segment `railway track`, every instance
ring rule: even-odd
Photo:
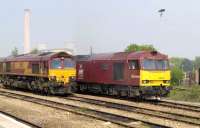
[[[139,126],[134,123],[141,122],[143,127],[162,128],[169,128],[168,126],[150,122],[142,120],[136,118],[132,118],[116,114],[113,113],[96,110],[83,107],[76,106],[68,104],[57,102],[40,98],[35,97],[22,94],[9,92],[4,91],[0,91],[0,95],[8,97],[17,99],[34,103],[49,107],[65,111],[71,112],[76,114],[90,117],[95,118],[99,120],[108,121],[121,126],[132,128],[141,127],[141,125]]]
[[[37,124],[35,124],[29,121],[23,119],[16,116],[14,116],[11,114],[6,112],[0,111],[0,113],[1,113],[16,120],[31,127],[34,128],[43,128]]]
[[[86,98],[82,95],[77,94],[79,95],[75,95],[67,97],[58,97],[67,100],[73,101],[77,101],[81,103],[84,103],[91,104],[103,107],[121,110],[126,111],[130,113],[135,113],[147,115],[153,117],[160,118],[183,123],[192,125],[193,126],[200,127],[200,117],[198,116],[186,115],[177,113],[161,111],[162,110],[153,110],[149,108],[144,108],[131,105],[123,104],[112,102],[112,100],[108,101],[104,101],[103,99],[99,100],[97,99],[99,98],[91,98],[93,97]],[[128,127],[136,127],[129,125],[133,122],[138,122],[136,121],[142,122],[145,126],[156,127],[166,127],[168,126],[157,125],[159,124],[147,122],[143,120],[138,120],[138,119],[121,116],[109,113],[101,112],[101,114],[99,114],[99,112],[93,110],[91,111],[90,109],[81,107],[77,108],[77,106],[63,104],[60,106],[61,103],[53,102],[55,108],[61,107],[62,110],[67,108],[67,110],[65,111],[70,111],[79,114],[83,115],[92,117],[102,120],[112,122],[116,124],[117,124]],[[15,93],[14,94],[6,92],[3,92],[4,97],[5,95],[11,97],[16,98],[16,94],[19,100],[22,96],[18,97],[20,95]],[[46,100],[44,101],[48,103],[47,104],[41,103],[39,101],[39,104],[44,105],[50,107],[52,107],[52,101]],[[35,102],[35,97],[32,97],[28,96],[28,101],[33,102],[29,100],[32,98],[33,100]],[[26,100],[27,102],[27,96],[22,95],[23,99],[21,100]],[[94,113],[99,115],[103,118],[95,117]],[[116,122],[117,119],[120,122]],[[1,92],[0,90],[0,95],[2,95]],[[67,107],[66,106],[71,106],[69,107],[71,108]],[[62,108],[62,107],[66,107],[66,108]],[[76,112],[79,111],[78,113]]]
[[[65,99],[70,100],[83,102],[91,104],[93,104],[110,108],[113,108],[122,110],[126,111],[131,112],[142,114],[159,118],[167,119],[169,120],[181,122],[198,126],[200,127],[200,117],[189,115],[180,114],[171,112],[167,112],[163,111],[150,109],[146,108],[139,107],[131,105],[128,105],[117,103],[106,101],[94,99],[88,98],[83,97],[75,95],[75,96],[70,97],[66,97]]]
[[[200,112],[200,106],[196,105],[192,105],[186,104],[177,103],[170,101],[164,100],[162,100],[158,102],[151,101],[149,102],[160,106],[162,106],[174,108],[186,110],[196,112]]]
[[[196,105],[184,104],[170,101],[166,100],[142,100],[140,101],[139,99],[139,102],[142,102],[151,104],[160,106],[173,108],[186,110],[189,111],[196,112],[200,112],[200,105]],[[129,101],[134,102],[138,102],[138,100],[136,99],[125,98],[121,97],[117,97],[117,98],[112,96],[108,96],[96,94],[92,94],[92,96],[102,97],[107,98],[117,99]],[[85,93],[80,93],[77,95],[81,95]],[[90,93],[89,95],[91,95]]]

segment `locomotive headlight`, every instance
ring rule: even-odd
[[[163,83],[167,83],[166,84],[170,83],[170,80],[163,80]]]
[[[149,80],[142,80],[142,83],[145,84],[149,83]]]
[[[51,81],[52,80],[56,80],[56,76],[50,76]]]

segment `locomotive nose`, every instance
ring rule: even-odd
[[[166,86],[170,85],[170,71],[153,71],[141,70],[140,73],[140,80],[141,86]]]
[[[56,80],[57,82],[61,82],[68,83],[69,81],[69,77],[71,76],[75,76],[75,70],[73,69],[50,69],[49,74],[49,76],[53,76],[51,75],[56,76]]]

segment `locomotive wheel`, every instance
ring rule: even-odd
[[[37,92],[37,90],[35,81],[32,81],[31,83],[31,87],[32,91]]]
[[[48,95],[48,87],[44,87],[43,90],[44,94],[47,95]]]
[[[27,83],[28,90],[32,90],[31,84],[32,83],[28,82]]]

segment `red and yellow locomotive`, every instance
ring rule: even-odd
[[[76,80],[77,83],[76,88],[80,91],[89,91],[112,95],[128,96],[129,97],[161,96],[165,95],[169,92],[170,80],[170,73],[168,60],[167,56],[156,51],[141,51],[139,52],[122,52],[110,54],[99,54],[93,55],[81,60],[77,61],[76,68],[77,75]]]
[[[32,53],[8,57],[0,60],[0,71],[1,81],[5,87],[10,87],[26,89],[33,91],[45,93],[56,94],[62,94],[71,93],[71,89],[69,85],[69,81],[70,77],[74,77],[76,72],[75,71],[75,63],[73,59],[73,56],[67,53],[63,52],[56,52],[58,53],[50,52],[44,52],[46,53],[30,54]]]

